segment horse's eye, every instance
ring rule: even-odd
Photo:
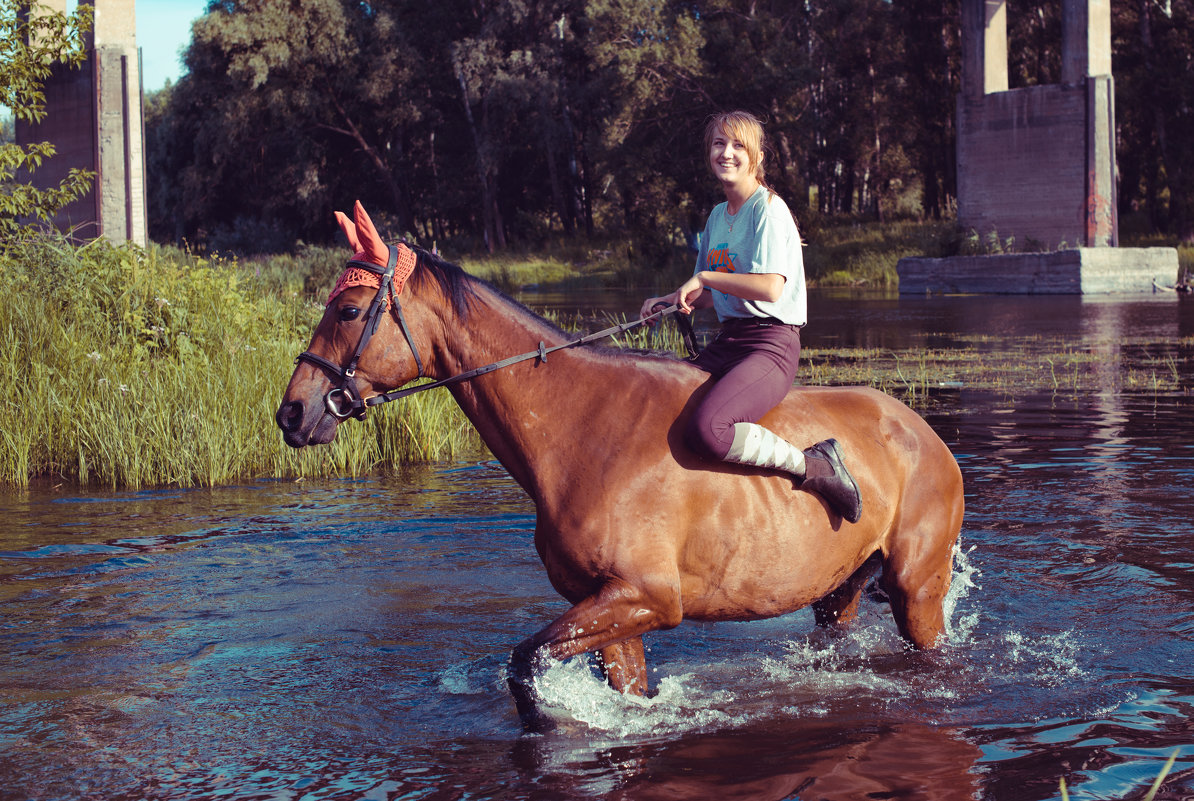
[[[340,321],[347,322],[355,320],[360,316],[361,312],[360,308],[348,306],[340,309],[339,312],[339,317]]]

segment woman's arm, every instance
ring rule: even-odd
[[[693,276],[688,283],[695,281],[704,288],[713,289],[747,300],[755,300],[773,302],[778,300],[782,295],[786,279],[781,273],[734,273],[710,271],[703,271]]]
[[[640,317],[646,317],[652,313],[652,307],[660,303],[667,305],[677,304],[683,313],[689,314],[698,309],[713,307],[713,298],[710,290],[716,290],[748,300],[776,301],[781,297],[786,279],[783,275],[776,273],[750,273],[744,274],[701,271],[690,278],[675,291],[664,296],[648,298],[642,306]]]

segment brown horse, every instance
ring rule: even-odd
[[[532,680],[547,662],[593,651],[610,685],[626,693],[648,691],[642,634],[674,627],[684,620],[749,620],[781,615],[812,604],[818,625],[845,624],[855,616],[863,587],[878,568],[900,634],[916,648],[932,648],[944,632],[943,603],[951,578],[953,548],[964,515],[961,472],[947,447],[921,418],[901,402],[873,389],[797,387],[760,422],[797,444],[833,437],[839,439],[864,500],[862,520],[851,525],[835,515],[816,495],[795,489],[790,477],[699,459],[681,441],[685,420],[707,386],[707,374],[672,356],[576,347],[523,361],[450,385],[448,389],[497,458],[536,504],[535,546],[554,587],[573,607],[514,649],[507,680],[526,726],[549,724],[536,710]],[[287,443],[295,447],[330,442],[344,417],[364,414],[364,403],[419,376],[444,379],[517,354],[567,343],[567,335],[492,287],[427,252],[385,246],[358,202],[353,223],[337,215],[358,256],[376,272],[400,262],[393,292],[353,282],[333,297],[287,387],[276,417]]]

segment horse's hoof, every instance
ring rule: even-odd
[[[545,667],[546,658],[543,653],[525,641],[514,649],[507,666],[507,686],[514,699],[519,716],[525,731],[529,733],[547,733],[558,727],[556,721],[538,708],[538,698],[534,686],[534,679]]]
[[[535,707],[527,712],[520,711],[520,718],[525,733],[532,734],[547,734],[557,729],[558,725],[557,721],[550,716],[543,713]]]

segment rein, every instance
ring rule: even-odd
[[[533,358],[545,364],[549,353],[582,346],[619,334],[655,319],[677,312],[679,305],[655,304],[650,315],[608,328],[553,347],[547,347],[541,340],[537,349],[436,381],[363,398],[356,384],[355,376],[360,357],[377,330],[388,293],[401,330],[414,357],[419,377],[424,375],[423,364],[403,313],[397,293],[391,293],[398,259],[398,248],[390,245],[388,263],[383,267],[374,263],[352,260],[347,263],[346,268],[361,268],[380,277],[380,284],[367,312],[361,337],[347,366],[342,367],[310,351],[305,351],[296,358],[296,363],[306,361],[335,376],[338,384],[325,395],[325,406],[330,414],[341,419],[352,416],[362,420],[370,407],[397,400],[420,392],[460,383]],[[695,358],[697,351],[690,319],[686,316],[676,316],[688,352]]]

